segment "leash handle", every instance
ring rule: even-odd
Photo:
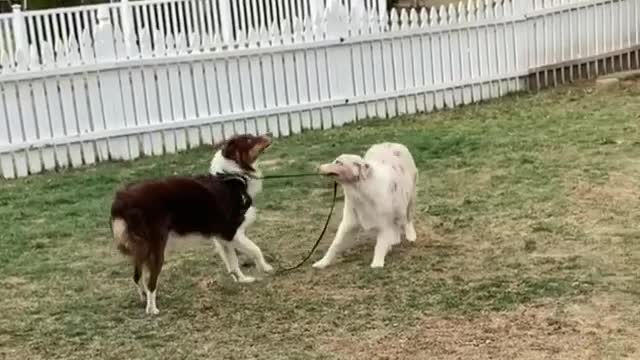
[[[333,187],[333,195],[332,204],[330,210],[323,228],[318,238],[310,251],[302,261],[296,265],[292,267],[286,268],[282,268],[277,271],[277,273],[285,273],[297,269],[303,265],[312,255],[315,251],[322,239],[327,229],[334,210],[337,198],[337,192],[338,186],[337,182],[334,182]]]

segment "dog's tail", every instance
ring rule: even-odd
[[[123,218],[117,217],[111,219],[110,223],[114,241],[116,248],[124,255],[129,256],[133,255],[133,244],[131,243],[126,221]]]

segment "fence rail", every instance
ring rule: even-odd
[[[191,2],[190,22],[179,25],[163,21],[166,30],[153,32],[152,12],[132,5],[135,31],[126,31],[120,5],[84,9],[92,26],[72,30],[72,36],[30,45],[27,52],[18,46],[14,57],[5,52],[0,61],[0,170],[7,179],[62,167],[74,167],[112,159],[134,159],[141,156],[171,153],[204,144],[211,144],[237,133],[272,133],[282,137],[309,129],[324,129],[367,118],[429,111],[477,102],[524,89],[531,85],[546,86],[615,70],[640,67],[640,0],[585,0],[577,2],[467,2],[455,6],[388,13],[369,11],[362,2],[346,6],[335,0],[317,16],[252,27],[236,40],[210,34],[209,29],[216,31],[214,18],[209,22],[195,0]],[[204,38],[199,35],[205,25]]]

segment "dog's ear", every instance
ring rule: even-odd
[[[249,152],[246,150],[238,150],[236,154],[238,157],[238,163],[240,167],[251,172],[255,172],[255,168],[252,165]]]
[[[252,172],[256,170],[252,165],[252,160],[250,154],[251,149],[253,144],[251,138],[240,136],[229,139],[221,145],[221,153],[224,158],[234,161],[238,166],[244,170]]]
[[[354,163],[357,168],[358,172],[357,176],[358,180],[365,180],[370,177],[371,171],[371,167],[369,163],[365,161],[359,161]]]
[[[218,149],[221,150],[222,155],[226,158],[231,159],[235,159],[235,155],[236,149],[234,149],[233,143],[228,140],[219,144]]]
[[[361,173],[361,177],[365,179],[369,178],[371,174],[372,170],[371,166],[368,162],[364,161],[363,161]]]
[[[213,145],[213,149],[214,153],[221,150],[224,152],[224,150],[227,145],[229,141],[228,140],[224,140],[224,141],[219,142]]]

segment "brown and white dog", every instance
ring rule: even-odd
[[[333,242],[322,259],[314,264],[314,268],[324,268],[334,262],[337,256],[353,244],[352,234],[359,228],[376,231],[377,236],[373,260],[370,267],[379,268],[384,266],[385,257],[393,245],[398,244],[403,233],[409,242],[417,240],[413,222],[414,211],[416,197],[417,169],[410,152],[404,145],[393,143],[382,143],[371,146],[363,158],[357,155],[343,154],[331,163],[320,165],[320,172],[334,178],[344,189],[345,199],[342,219]]]
[[[245,229],[254,222],[256,215],[252,200],[261,189],[260,173],[253,167],[257,158],[272,143],[268,136],[240,135],[227,141],[215,155],[210,165],[210,174],[198,176],[181,176],[140,182],[128,185],[116,193],[111,210],[111,225],[117,248],[132,259],[134,267],[133,278],[142,301],[146,298],[146,313],[159,314],[156,304],[157,281],[164,262],[165,250],[168,242],[187,237],[213,240],[228,272],[239,282],[254,282],[254,278],[243,274],[240,268],[236,250],[249,255],[261,270],[268,272],[274,270],[265,260],[260,249],[245,234]],[[148,272],[147,284],[140,284],[144,269]]]

